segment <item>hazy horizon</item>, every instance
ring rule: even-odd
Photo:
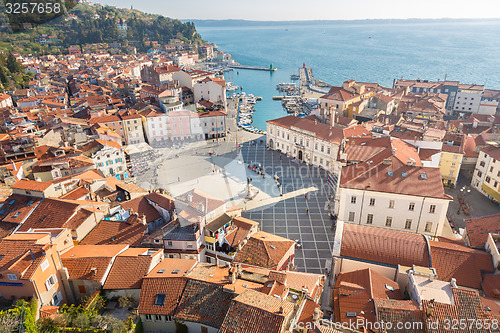
[[[167,2],[156,0],[145,0],[138,2],[131,0],[102,0],[98,3],[125,8],[134,8],[145,12],[159,14],[183,20],[237,20],[260,21],[309,21],[342,20],[372,20],[395,19],[495,19],[500,18],[500,0],[477,0],[472,7],[470,1],[462,0],[421,0],[417,3],[409,3],[396,0],[380,0],[376,2],[369,0],[358,0],[354,5],[344,1],[310,0],[306,6],[301,0],[254,0],[251,4],[228,0],[216,0],[209,2],[201,0],[192,0],[188,2]]]

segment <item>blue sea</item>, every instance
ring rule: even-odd
[[[297,23],[285,22],[241,22],[237,23],[225,21],[205,23],[197,21],[196,26],[203,39],[215,44],[223,51],[231,54],[234,60],[244,65],[275,66],[279,70],[275,72],[240,70],[226,73],[226,79],[243,88],[244,92],[263,97],[256,105],[254,115],[254,126],[265,130],[265,121],[286,115],[279,101],[273,101],[272,96],[278,94],[275,88],[279,82],[290,82],[290,74],[296,74],[303,63],[312,68],[314,76],[333,85],[340,85],[344,81],[350,79],[367,82],[376,82],[392,88],[393,79],[400,78],[438,80],[455,80],[465,83],[485,84],[487,88],[500,89],[500,20],[410,20],[389,21],[344,21]]]

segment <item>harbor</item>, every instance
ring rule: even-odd
[[[260,97],[256,97],[252,94],[246,94],[244,91],[238,94],[234,92],[232,98],[238,98],[237,126],[240,128],[248,132],[256,134],[266,134],[266,132],[257,128],[252,125],[253,121],[253,114],[255,110],[254,105],[258,101],[263,99]]]

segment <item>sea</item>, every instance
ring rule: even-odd
[[[226,79],[243,88],[243,92],[264,98],[255,105],[253,126],[265,130],[266,121],[286,115],[279,101],[272,101],[272,95],[278,95],[276,85],[281,82],[291,82],[290,74],[298,74],[298,68],[304,65],[312,68],[314,77],[333,85],[341,85],[345,80],[352,79],[363,82],[375,82],[391,88],[394,78],[437,80],[454,80],[463,83],[483,84],[490,89],[500,89],[500,20],[367,20],[363,21],[260,22],[232,21],[201,21],[195,22],[198,31],[204,40],[217,45],[220,50],[231,54],[234,60],[242,65],[273,66],[279,69],[275,72],[244,70],[235,70],[225,74]]]

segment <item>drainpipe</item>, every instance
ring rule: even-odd
[[[417,226],[417,227],[416,231],[418,232],[421,219],[421,217],[425,201],[425,197],[424,196],[422,203],[420,212],[418,221]]]
[[[359,221],[359,225],[361,225],[361,220],[363,208],[365,194],[366,190],[366,185],[363,190],[363,194],[362,198],[361,207]]]

